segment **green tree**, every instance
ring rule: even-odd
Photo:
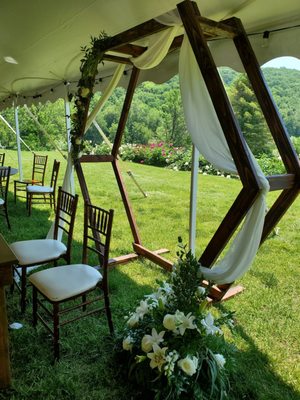
[[[233,109],[235,113],[245,138],[254,155],[259,157],[263,153],[271,155],[275,146],[266,124],[265,120],[251,86],[246,75],[242,73],[233,83],[230,88],[229,95]]]

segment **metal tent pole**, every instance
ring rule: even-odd
[[[18,109],[18,107],[14,102],[14,108],[16,133],[17,144],[18,160],[19,179],[22,180],[23,180],[22,160],[21,149],[20,133],[19,128]]]
[[[17,134],[15,130],[14,129],[5,118],[1,115],[0,114],[0,118],[7,127],[17,136]],[[27,149],[31,152],[33,151],[30,148],[22,138],[20,136],[20,140]]]
[[[195,255],[196,228],[196,223],[197,201],[198,175],[199,151],[193,144],[192,153],[192,159],[191,178],[190,201],[189,229],[189,247],[193,255]]]

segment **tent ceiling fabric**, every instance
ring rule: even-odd
[[[70,90],[75,91],[77,82],[80,76],[79,67],[82,54],[80,50],[82,46],[89,45],[91,35],[97,38],[102,30],[112,36],[175,8],[179,0],[84,0],[54,0],[45,2],[32,0],[1,1],[0,10],[0,108],[5,108],[11,105],[17,94],[19,104],[50,100],[66,96],[65,82],[70,82]],[[274,57],[288,55],[300,58],[300,48],[297,42],[300,31],[299,27],[274,32],[279,28],[296,26],[300,24],[300,13],[299,0],[196,0],[202,16],[218,21],[233,16],[241,19],[248,34],[259,33],[249,36],[260,63],[263,63]],[[162,63],[159,67],[141,73],[141,80],[152,80],[156,82],[162,82],[177,73],[177,55],[174,51]],[[241,70],[237,57],[232,57],[233,46],[229,41],[222,40],[211,43],[211,47],[218,65],[228,65]],[[96,88],[100,90],[105,87],[116,66],[113,62],[106,61],[99,68],[99,76],[103,79]],[[271,31],[268,41],[263,41],[262,34],[266,30]],[[3,57],[12,57],[18,64],[7,63]],[[125,74],[120,84],[126,87],[129,77]]]

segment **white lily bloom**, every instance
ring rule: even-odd
[[[154,344],[158,345],[163,342],[163,337],[165,333],[165,331],[161,331],[160,333],[157,333],[156,329],[154,327],[151,332],[151,335],[145,335],[143,336],[141,346],[143,351],[147,353],[151,350],[152,350]]]
[[[191,376],[195,374],[197,370],[198,364],[198,360],[195,356],[191,357],[190,356],[186,356],[185,358],[178,361],[178,365],[187,375]]]
[[[214,357],[216,361],[219,368],[223,368],[226,362],[226,360],[223,355],[219,354],[214,354]]]
[[[162,367],[166,362],[166,357],[165,353],[168,348],[167,347],[161,348],[156,344],[153,344],[153,351],[152,353],[148,353],[147,356],[151,361],[150,363],[150,367],[153,369],[157,367],[160,372],[162,368]]]
[[[147,312],[148,314],[149,309],[149,305],[148,305],[147,301],[143,300],[139,303],[141,304],[136,308],[136,312],[140,318],[144,318],[143,317]]]
[[[206,332],[207,335],[211,334],[212,335],[218,334],[222,335],[223,333],[220,328],[214,325],[214,318],[210,312],[209,312],[204,319],[201,320],[201,323],[204,328],[205,328]]]
[[[186,317],[183,313],[183,316],[181,318],[181,323],[178,327],[179,331],[179,333],[183,336],[187,328],[188,329],[196,329],[196,325],[193,323],[195,319],[191,312],[186,315]]]

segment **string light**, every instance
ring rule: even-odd
[[[29,95],[27,96],[23,95],[22,97],[24,100],[29,99],[33,99],[42,98],[43,96],[44,95],[48,93],[48,90],[52,93],[55,91],[55,88],[51,87],[53,88],[48,89],[40,93],[36,93],[35,95]],[[101,84],[105,80],[112,77],[113,75],[114,74],[110,74],[105,76],[97,78],[95,81],[96,85],[97,83]],[[72,84],[78,84],[78,81],[68,81],[66,80],[62,82],[65,86],[69,86]],[[18,95],[14,93],[2,100],[4,104],[7,99],[11,99],[13,95],[13,97],[18,97]],[[130,72],[132,68],[128,69],[123,72],[124,75],[128,75],[128,72]],[[73,96],[71,93],[70,95],[71,99]],[[62,83],[58,83],[57,87]]]
[[[268,40],[270,36],[271,33],[276,32],[292,29],[299,28],[300,24],[296,25],[295,25],[287,27],[279,28],[262,32],[256,32],[247,34],[248,37],[253,36],[262,35],[263,43],[263,47],[264,47],[268,44]],[[30,99],[30,98],[34,99],[44,97],[42,96],[48,92],[48,89],[43,92],[32,96],[23,96],[23,99]],[[101,83],[107,78],[113,77],[113,73],[109,75],[103,77],[99,77],[95,82]],[[78,84],[78,81],[66,81],[66,80],[62,82],[65,86],[73,84]],[[7,99],[9,99],[13,98],[10,96],[18,97],[17,96],[19,95],[15,94],[10,94],[12,95],[7,97],[8,98],[1,100],[4,104]],[[132,69],[133,68],[129,68],[129,69],[124,71],[123,74],[125,77]],[[50,88],[50,92],[54,93],[54,88]],[[217,39],[212,39],[212,41],[217,40],[223,40],[220,38],[215,38]],[[56,86],[58,86],[62,83],[60,83]],[[176,51],[176,49],[173,50]]]

